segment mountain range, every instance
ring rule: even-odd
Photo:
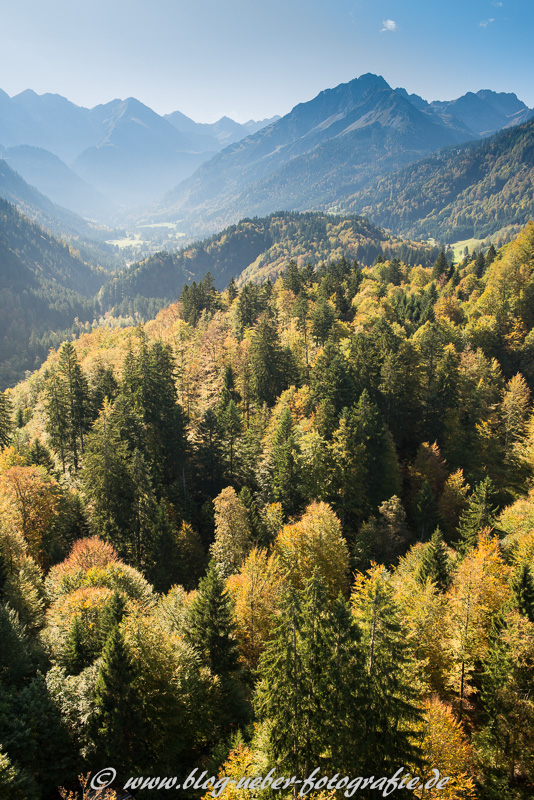
[[[366,188],[376,179],[448,145],[479,139],[497,130],[523,122],[534,114],[514,95],[483,90],[476,94],[470,93],[455,101],[429,103],[403,89],[392,89],[381,76],[367,74],[350,82],[322,92],[311,101],[298,105],[288,114],[214,156],[152,207],[147,215],[156,220],[179,220],[189,233],[202,234],[220,229],[246,215],[264,215],[282,208],[294,210],[341,210],[340,199]]]
[[[197,123],[179,112],[163,117],[134,98],[120,99],[89,109],[78,106],[58,94],[38,95],[29,89],[11,98],[0,89],[0,154],[29,182],[48,195],[52,200],[89,216],[107,217],[116,205],[134,206],[156,197],[192,173],[197,166],[227,145],[255,131],[273,120],[250,121],[242,125],[226,117],[213,124]]]
[[[87,109],[55,94],[38,95],[29,89],[11,98],[0,90],[0,158],[52,201],[90,219],[153,222],[178,221],[189,239],[215,232],[245,216],[269,214],[280,209],[345,211],[341,200],[367,188],[376,179],[416,161],[445,146],[478,139],[526,121],[534,112],[513,94],[481,90],[450,101],[428,101],[401,88],[393,89],[381,76],[369,74],[319,93],[314,99],[296,106],[285,116],[240,124],[225,116],[213,124],[197,123],[179,111],[162,116],[131,96]],[[115,216],[118,210],[128,210],[128,217]]]

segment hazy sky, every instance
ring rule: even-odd
[[[161,113],[179,110],[197,120],[211,122],[226,114],[240,121],[287,113],[296,103],[310,100],[320,91],[368,72],[381,73],[393,87],[401,86],[428,99],[448,99],[483,88],[515,92],[528,106],[534,106],[534,0],[332,0],[89,0],[23,0],[19,3],[2,1],[0,21],[0,87],[11,96],[25,89],[61,94],[85,107],[132,95]]]

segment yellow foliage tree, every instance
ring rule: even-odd
[[[474,691],[472,676],[478,663],[484,658],[488,649],[488,638],[492,622],[510,596],[510,590],[507,579],[509,570],[502,559],[498,540],[484,531],[479,535],[477,547],[469,553],[460,564],[447,597],[447,648],[452,661],[452,668],[449,678],[450,685],[459,698],[460,718],[462,714],[465,698]]]
[[[284,526],[274,544],[274,550],[279,557],[281,565],[291,585],[300,591],[314,572],[324,584],[330,597],[335,598],[341,593],[346,594],[348,589],[349,553],[346,542],[342,535],[340,522],[328,504],[323,502],[313,502],[306,510],[300,521]]]
[[[441,777],[449,779],[444,788],[436,790],[435,785],[418,790],[417,795],[422,800],[469,800],[476,797],[473,776],[472,749],[462,728],[461,723],[457,722],[451,709],[436,696],[424,702],[424,712],[425,716],[423,729],[422,756],[425,762],[425,767],[421,777],[426,785],[434,776],[433,770],[438,770]]]
[[[48,566],[48,556],[46,550],[46,535],[57,515],[60,498],[60,489],[56,481],[47,474],[43,467],[12,466],[0,476],[0,517],[4,523],[10,525],[21,534],[27,543],[31,554],[41,566]]]
[[[228,580],[228,589],[233,601],[236,629],[242,660],[251,668],[257,667],[259,657],[271,635],[275,620],[278,603],[283,586],[283,576],[279,559],[276,555],[268,556],[265,550],[255,548],[249,555],[243,565],[239,574],[231,576]]]

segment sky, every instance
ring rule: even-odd
[[[12,96],[28,88],[40,93],[59,93],[77,104],[89,107],[132,95],[161,114],[179,110],[199,122],[213,122],[225,114],[241,122],[287,113],[295,104],[310,100],[320,92],[368,72],[382,75],[393,88],[401,86],[429,100],[447,100],[483,88],[516,93],[529,107],[534,107],[534,0],[281,0],[89,0],[21,0],[17,3],[0,1],[0,88]]]

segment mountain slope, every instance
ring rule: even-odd
[[[49,346],[67,336],[77,318],[90,321],[94,315],[93,297],[106,277],[104,271],[91,268],[72,253],[67,245],[57,240],[19,213],[16,208],[5,200],[0,199],[0,383],[3,387],[19,379],[24,370],[33,368],[46,357]]]
[[[526,121],[534,114],[514,93],[497,93],[490,90],[481,90],[476,93],[469,92],[456,100],[443,102],[435,101],[430,104],[431,108],[441,115],[451,114],[474,132],[483,135],[488,135],[504,128],[511,127]]]
[[[298,208],[318,208],[335,201],[342,186],[362,186],[377,174],[382,174],[447,144],[463,141],[468,134],[446,124],[438,115],[420,110],[408,99],[392,89],[382,77],[364,74],[358,79],[321,93],[310,102],[298,105],[286,116],[220,153],[206,163],[158,204],[155,214],[167,218],[184,218],[193,225],[206,224],[214,228],[243,214],[265,213],[283,207]]]
[[[362,213],[374,222],[403,235],[419,237],[433,237],[441,241],[455,241],[470,238],[483,238],[509,225],[523,225],[534,216],[534,119],[522,125],[502,132],[489,139],[447,149],[420,162],[379,180],[375,186],[352,196],[342,205],[345,213]]]
[[[4,157],[8,164],[22,176],[27,182],[36,187],[54,202],[71,209],[76,213],[90,217],[102,218],[113,213],[115,207],[107,198],[82,179],[54,154],[47,150],[26,145],[6,149]]]
[[[174,182],[183,181],[209,154],[196,151],[194,143],[187,135],[177,130],[173,125],[146,106],[133,98],[122,101],[116,100],[103,106],[98,106],[91,110],[91,121],[106,132],[100,143],[83,151],[72,164],[73,169],[82,177],[119,204],[132,205],[158,195]]]

